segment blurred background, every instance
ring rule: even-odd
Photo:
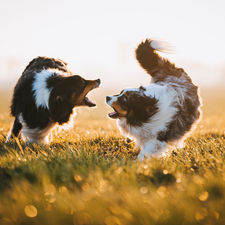
[[[88,79],[101,78],[102,82],[101,89],[94,91],[92,96],[103,96],[102,91],[106,94],[114,94],[125,87],[136,87],[148,84],[151,78],[139,66],[134,55],[135,48],[141,41],[148,37],[156,37],[164,39],[174,46],[175,54],[163,54],[179,67],[183,67],[197,85],[203,90],[223,90],[225,86],[225,47],[224,43],[225,37],[224,27],[225,17],[225,1],[219,0],[169,0],[134,0],[130,1],[124,0],[105,1],[101,0],[31,0],[0,0],[0,6],[0,97],[3,102],[2,106],[8,107],[13,88],[25,67],[34,57],[41,56],[56,57],[68,62],[68,66],[74,74],[78,74]]]

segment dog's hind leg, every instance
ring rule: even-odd
[[[15,137],[19,137],[20,135],[20,133],[22,129],[22,125],[19,121],[17,117],[15,117],[15,119],[9,133],[7,138],[6,141],[7,143],[11,138]]]

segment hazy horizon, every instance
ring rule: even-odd
[[[68,62],[68,66],[74,74],[79,74],[87,79],[102,78],[102,88],[106,89],[113,85],[119,87],[144,85],[148,84],[150,79],[135,60],[134,51],[137,45],[145,38],[157,37],[166,40],[174,46],[176,54],[163,54],[179,67],[183,67],[197,86],[208,87],[225,84],[225,66],[224,46],[225,34],[223,29],[225,18],[225,1],[181,1],[176,0],[168,1],[164,0],[156,1],[140,0],[131,2],[126,0],[109,2],[99,0],[95,1],[49,0],[30,1],[26,0],[2,0],[0,4],[0,25],[1,29],[0,46],[0,89],[8,89],[14,86],[25,67],[34,57],[41,56],[56,57]]]

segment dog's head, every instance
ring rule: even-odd
[[[113,119],[126,118],[128,123],[135,126],[135,125],[138,126],[145,122],[146,122],[156,113],[158,109],[157,104],[158,100],[153,96],[149,95],[144,87],[141,86],[140,88],[127,88],[123,90],[122,90],[120,94],[111,96],[107,96],[106,99],[107,104],[113,108],[114,112],[109,113],[108,116]]]
[[[89,99],[86,95],[92,90],[100,86],[100,79],[94,80],[86,80],[80,76],[74,75],[75,76],[61,77],[62,76],[53,77],[48,80],[48,87],[52,89],[50,96],[49,103],[49,107],[53,120],[60,124],[64,123],[68,121],[74,107],[83,106],[93,107],[97,105]]]

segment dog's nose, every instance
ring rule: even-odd
[[[108,103],[111,99],[111,97],[107,96],[106,99],[106,100]]]
[[[100,86],[101,82],[101,81],[102,80],[98,79],[93,81],[95,86],[92,88],[96,88]]]

